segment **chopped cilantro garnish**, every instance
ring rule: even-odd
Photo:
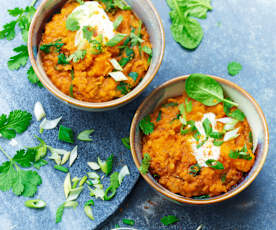
[[[195,165],[190,166],[188,171],[189,173],[190,174],[194,176],[198,175],[200,172],[201,168],[199,164],[195,164]]]
[[[60,53],[58,56],[58,64],[60,64],[64,65],[69,64],[69,60],[68,62],[67,58],[64,53]]]
[[[59,53],[64,44],[64,43],[61,42],[61,39],[58,39],[58,40],[52,43],[44,44],[40,46],[40,50],[47,54],[50,53],[50,49],[51,47],[55,48],[56,52],[58,52]]]
[[[151,121],[150,115],[145,116],[139,123],[139,126],[141,130],[142,130],[145,135],[148,135],[152,133],[154,129],[154,125]]]
[[[131,90],[131,85],[129,85],[129,84],[124,82],[120,82],[118,86],[117,87],[118,90],[124,95],[128,94]]]
[[[166,226],[167,226],[174,223],[178,222],[179,220],[176,216],[172,215],[167,215],[169,216],[164,216],[161,220],[162,223]]]
[[[139,169],[139,171],[143,174],[147,174],[148,172],[148,170],[150,166],[151,157],[150,156],[148,153],[145,153],[143,158],[142,163]]]
[[[251,160],[252,158],[248,151],[246,144],[245,144],[243,148],[240,150],[234,150],[236,151],[231,150],[229,154],[229,157],[233,159],[240,159]]]
[[[76,51],[72,54],[65,60],[68,62],[73,61],[75,63],[79,62],[80,60],[84,59],[87,51],[85,50],[78,50]]]
[[[138,77],[138,73],[136,72],[130,72],[128,75],[135,81],[136,81]]]
[[[224,169],[224,168],[223,164],[219,161],[211,159],[210,159],[205,162],[208,166],[209,167],[216,169]]]
[[[71,17],[69,16],[66,21],[66,28],[71,31],[76,31],[80,29],[80,26],[78,20],[73,17]]]

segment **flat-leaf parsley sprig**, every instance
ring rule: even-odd
[[[25,67],[28,61],[29,57],[27,48],[26,44],[28,40],[28,35],[29,29],[33,15],[35,14],[36,10],[34,6],[37,0],[34,0],[30,5],[23,9],[17,7],[8,11],[9,15],[16,18],[10,22],[5,24],[0,32],[0,39],[14,40],[16,33],[16,26],[18,26],[20,30],[22,39],[25,44],[18,46],[12,50],[18,54],[9,58],[8,65],[9,70],[17,70],[21,68],[21,67]],[[28,79],[32,84],[36,84],[41,87],[43,87],[31,66],[27,71]]]

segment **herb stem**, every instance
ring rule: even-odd
[[[0,145],[0,149],[5,156],[11,161],[12,161],[12,159],[4,150]]]
[[[223,101],[237,107],[239,106],[239,104],[227,99],[224,99]]]
[[[33,7],[34,7],[35,3],[36,5],[37,0],[33,0],[33,1],[30,6]]]

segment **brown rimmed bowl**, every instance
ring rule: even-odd
[[[141,82],[129,93],[123,97],[106,102],[96,103],[86,102],[75,99],[61,92],[51,81],[46,74],[43,68],[39,50],[39,46],[45,25],[51,18],[68,0],[44,0],[38,8],[33,18],[29,31],[28,50],[32,66],[39,79],[42,83],[56,98],[73,107],[84,110],[95,112],[115,109],[128,103],[140,94],[149,84],[155,76],[161,64],[163,58],[165,45],[165,38],[163,26],[159,15],[150,0],[125,0],[131,6],[134,13],[142,20],[146,27],[149,34],[153,52],[151,64],[146,74]]]
[[[151,187],[159,193],[174,202],[181,204],[193,204],[197,205],[210,204],[220,202],[230,198],[236,195],[242,191],[252,183],[261,170],[263,166],[268,152],[269,138],[268,126],[261,108],[250,94],[240,87],[232,82],[222,78],[213,76],[210,76],[220,83],[222,86],[225,94],[239,104],[239,109],[243,111],[246,116],[252,131],[253,137],[253,148],[256,158],[255,162],[252,168],[242,181],[226,193],[214,197],[203,199],[194,199],[185,197],[171,192],[156,181],[150,173],[145,175],[141,174]],[[145,116],[151,113],[167,99],[173,97],[179,96],[185,91],[185,80],[189,77],[186,75],[169,80],[157,88],[145,99],[136,112],[131,125],[130,136],[131,151],[133,159],[138,169],[140,167],[142,159],[142,134],[139,128],[139,121]]]

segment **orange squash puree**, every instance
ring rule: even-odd
[[[73,97],[79,100],[91,102],[103,102],[112,100],[123,96],[122,92],[116,88],[120,84],[107,74],[114,69],[112,65],[109,61],[112,57],[118,60],[126,56],[125,52],[120,53],[119,46],[123,45],[123,41],[114,47],[104,47],[102,53],[97,55],[93,54],[87,51],[85,58],[76,63],[70,62],[70,64],[64,65],[58,64],[58,52],[53,51],[48,54],[41,52],[44,70],[55,86],[65,94],[70,95],[70,91],[71,83],[73,86]],[[42,39],[41,44],[49,44],[61,39],[61,42],[66,44],[62,47],[61,52],[68,56],[74,53],[78,49],[74,46],[76,31],[73,32],[66,29],[66,19],[75,8],[80,4],[76,2],[67,2],[63,7],[60,12],[52,17],[51,21],[46,24]],[[140,52],[138,46],[133,46],[133,50],[135,54],[134,58],[125,65],[122,72],[127,76],[130,72],[134,72],[138,73],[138,77],[135,82],[130,76],[125,82],[130,85],[131,89],[135,87],[145,75],[149,67],[149,55],[144,52]],[[135,14],[130,10],[121,10],[119,9],[111,13],[107,12],[110,20],[114,21],[119,15],[123,15],[123,20],[116,32],[130,35],[132,27],[137,33],[139,25],[139,20]],[[149,36],[144,25],[142,25],[141,34],[143,40],[142,47],[145,46],[151,47]],[[72,68],[74,71],[74,78],[72,81],[71,72]]]
[[[144,135],[142,142],[143,142],[142,150],[143,154],[148,153],[151,158],[150,168],[149,169],[151,174],[156,176],[158,182],[172,192],[180,194],[186,197],[200,196],[203,195],[215,196],[228,191],[235,185],[240,182],[245,173],[249,172],[253,165],[255,160],[255,156],[252,152],[252,144],[250,141],[250,128],[246,119],[237,123],[235,128],[240,127],[238,137],[232,140],[225,142],[221,145],[220,156],[218,160],[223,164],[224,169],[215,169],[208,167],[202,167],[200,173],[196,176],[189,174],[189,168],[197,163],[196,159],[192,153],[193,151],[189,141],[193,137],[193,133],[182,135],[180,134],[181,122],[176,118],[179,113],[178,106],[171,106],[167,107],[161,106],[154,111],[151,115],[151,121],[155,126],[154,131],[149,135]],[[210,107],[206,106],[199,102],[188,98],[185,93],[181,96],[168,99],[167,103],[176,102],[179,104],[184,103],[186,98],[192,102],[192,111],[186,114],[186,120],[200,121],[205,113],[214,113],[218,119],[226,116],[222,103]],[[241,159],[233,159],[229,157],[230,150],[241,150],[245,144],[252,159],[251,160]],[[222,132],[224,124],[218,121],[215,129]],[[159,114],[161,110],[161,120],[157,122],[156,120]]]

